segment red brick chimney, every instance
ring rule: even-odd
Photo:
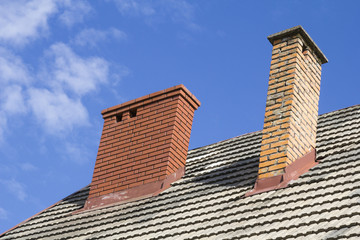
[[[295,179],[315,165],[315,149],[321,74],[321,65],[329,61],[302,27],[298,26],[269,36],[268,39],[273,46],[271,65],[263,131],[258,176],[254,189],[246,194],[249,195],[287,186],[287,184],[290,180]]]
[[[112,203],[142,198],[155,195],[169,187],[171,183],[183,177],[186,160],[194,112],[201,104],[183,85],[179,85],[103,110],[104,125],[89,194],[84,209],[90,209]]]

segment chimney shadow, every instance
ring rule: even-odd
[[[77,191],[63,199],[62,202],[68,203],[69,204],[74,205],[78,207],[78,209],[82,209],[84,206],[87,199],[89,195],[90,189],[90,185],[87,186]]]
[[[231,163],[225,163],[216,167],[209,165],[202,166],[195,169],[190,173],[185,175],[183,179],[192,183],[196,183],[208,185],[212,185],[218,188],[233,188],[237,187],[244,188],[252,188],[254,185],[257,178],[258,168],[258,164],[259,158],[257,157],[255,158],[251,158],[232,161]],[[62,202],[76,206],[77,210],[73,210],[72,213],[77,212],[82,209],[83,209],[88,198],[90,190],[90,185],[85,187],[63,199]]]
[[[213,185],[214,187],[227,188],[241,187],[246,188],[252,188],[254,185],[257,178],[259,157],[254,157],[256,158],[252,158],[235,160],[229,163],[225,163],[220,165],[215,163],[198,167],[195,169],[187,169],[189,170],[193,170],[189,173],[185,173],[183,179],[191,183],[196,183],[208,185]],[[88,198],[90,190],[90,185],[85,187],[63,199],[62,201],[68,204],[75,205],[80,210],[85,207],[85,203]]]
[[[203,184],[215,185],[222,187],[253,187],[257,178],[258,170],[258,166],[259,158],[258,157],[254,158],[243,159],[226,164],[216,167],[210,169],[211,165],[196,169],[197,174],[193,172],[188,174],[188,176],[185,172],[185,178],[192,182],[197,182]]]

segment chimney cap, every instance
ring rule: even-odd
[[[326,57],[309,35],[303,28],[301,25],[299,25],[292,28],[290,28],[274,34],[272,34],[267,37],[271,44],[273,44],[275,40],[299,33],[310,48],[314,51],[321,61],[322,65],[323,64],[328,62],[328,59]]]
[[[182,84],[181,84],[150,94],[149,94],[127,102],[102,110],[101,114],[105,117],[116,114],[116,111],[122,109],[129,109],[138,105],[144,104],[146,102],[151,102],[153,98],[153,100],[159,100],[159,96],[168,97],[166,96],[170,94],[173,92],[181,90],[185,93],[186,97],[186,98],[194,108],[196,110],[201,104],[199,100]]]

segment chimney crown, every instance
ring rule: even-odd
[[[305,30],[303,28],[301,25],[299,25],[292,28],[287,29],[274,34],[269,35],[267,38],[273,46],[275,42],[275,41],[284,38],[298,34],[300,34],[306,45],[314,51],[316,55],[320,60],[322,65],[323,64],[328,62],[328,60],[326,57],[320,49]]]

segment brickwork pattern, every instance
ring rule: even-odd
[[[272,59],[270,70],[269,83],[262,140],[259,167],[258,179],[279,175],[284,173],[284,168],[307,153],[313,148],[315,148],[318,111],[318,104],[320,91],[321,69],[321,62],[313,52],[306,45],[300,34],[299,34],[273,41]]]
[[[165,179],[168,175],[185,166],[194,112],[199,105],[182,85],[176,87],[145,96],[103,111],[104,125],[90,189],[89,199],[123,190],[145,184]]]

